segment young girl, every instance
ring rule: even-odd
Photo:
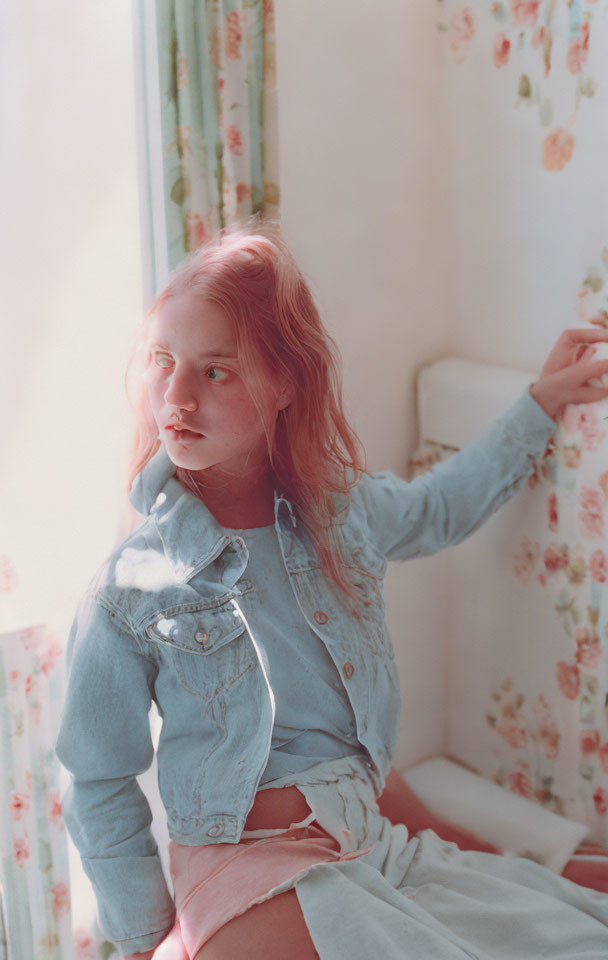
[[[68,642],[69,680],[56,751],[71,777],[62,812],[97,897],[101,925],[122,956],[171,960],[290,958],[476,958],[605,957],[608,953],[608,896],[579,886],[524,858],[511,859],[434,819],[390,766],[398,733],[400,697],[394,654],[386,629],[382,585],[387,562],[427,555],[464,540],[515,494],[547,447],[564,405],[600,401],[608,390],[587,382],[608,372],[608,361],[582,362],[592,343],[608,340],[606,330],[565,330],[536,381],[473,443],[410,484],[389,471],[368,473],[363,452],[342,408],[339,355],[276,224],[255,219],[222,231],[182,262],[149,313],[130,365],[137,429],[131,472],[131,502],[145,519],[94,575],[78,607]],[[158,778],[170,835],[171,897],[150,827],[152,811],[136,779],[154,759],[148,716],[153,699],[163,720],[158,749]]]

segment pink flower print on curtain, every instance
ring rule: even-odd
[[[458,65],[459,69],[475,69],[479,71],[479,83],[486,87],[492,68],[505,73],[505,82],[512,85],[515,108],[525,105],[530,108],[542,126],[548,128],[542,140],[539,156],[545,171],[560,172],[572,162],[576,144],[573,128],[583,100],[592,101],[598,89],[593,52],[594,9],[587,1],[575,0],[565,3],[554,0],[509,0],[474,6],[442,0],[438,7],[438,30],[446,35],[447,67]],[[563,96],[564,86],[572,87],[572,79],[574,83],[575,110],[571,112],[570,99]],[[601,37],[596,55],[602,57]]]

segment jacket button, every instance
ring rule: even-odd
[[[201,644],[205,644],[209,638],[209,634],[198,631],[195,634],[195,639],[197,643]]]
[[[224,831],[224,823],[220,823],[213,826],[207,831],[207,835],[214,837],[221,836]]]
[[[328,615],[322,611],[318,610],[314,612],[313,616],[316,622],[320,624],[324,624],[328,622]]]
[[[348,679],[353,675],[354,671],[354,667],[351,663],[347,661],[343,666],[343,672],[344,676]]]

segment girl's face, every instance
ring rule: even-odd
[[[238,477],[261,461],[268,462],[267,446],[261,418],[242,380],[233,322],[216,303],[188,293],[170,297],[161,305],[152,321],[149,335],[150,361],[145,375],[148,398],[154,418],[170,459],[178,466],[195,472],[221,465],[221,471]],[[274,414],[289,401],[277,389]],[[179,432],[173,428],[178,411],[182,413],[182,422],[187,429]]]

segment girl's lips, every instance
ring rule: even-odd
[[[174,441],[181,443],[189,444],[194,442],[203,436],[203,435],[184,428],[177,430],[173,427],[167,427],[166,431]]]

